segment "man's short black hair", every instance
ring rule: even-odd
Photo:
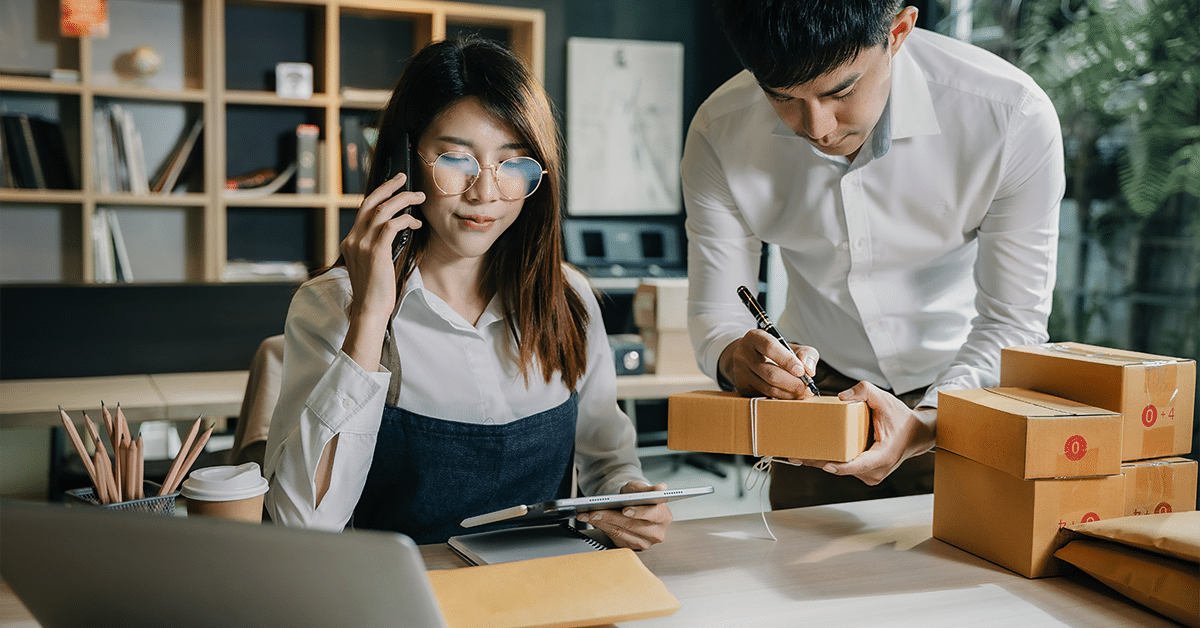
[[[851,61],[863,50],[887,44],[891,23],[904,0],[716,0],[716,7],[728,38],[742,65],[752,73],[760,84],[774,88],[791,88],[810,81]]]

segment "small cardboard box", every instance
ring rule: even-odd
[[[1052,554],[1070,539],[1060,528],[1075,523],[1120,517],[1123,503],[1124,477],[1119,475],[1078,478],[1026,480],[939,448],[936,454],[933,522],[932,527],[934,537],[1029,578],[1057,575],[1067,570],[1067,566]]]
[[[1125,463],[1122,467],[1125,483],[1124,516],[1194,511],[1196,507],[1198,462],[1184,458],[1172,457]]]
[[[641,333],[646,349],[646,372],[667,375],[695,374],[700,372],[692,346],[689,332],[685,329],[681,330],[653,331],[647,330]]]
[[[687,330],[688,325],[687,314],[688,279],[643,279],[636,290],[632,304],[635,325],[643,332],[651,330],[663,331],[672,330]]]
[[[1031,389],[1124,414],[1123,460],[1149,459],[1189,453],[1191,445],[1196,379],[1196,361],[1066,342],[1004,348],[1001,357],[1001,386]]]
[[[844,462],[854,459],[867,448],[870,419],[868,406],[862,402],[845,402],[833,397],[818,397],[805,400],[750,399],[731,392],[699,391],[670,395],[668,403],[668,448],[674,450],[812,459]]]
[[[937,423],[937,446],[1023,479],[1112,475],[1121,473],[1122,418],[1120,414],[1044,394],[1017,388],[989,388],[940,392]]]

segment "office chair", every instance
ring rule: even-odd
[[[274,409],[279,397],[281,383],[284,336],[280,334],[263,340],[252,359],[246,390],[235,429],[234,443],[228,454],[228,464],[237,465],[247,462],[257,462],[261,468],[264,464],[266,442]]]

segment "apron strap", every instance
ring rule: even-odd
[[[381,365],[390,371],[391,376],[389,386],[385,401],[386,405],[395,407],[399,406],[399,397],[401,385],[401,366],[398,351],[396,336],[394,329],[394,321],[400,307],[399,297],[388,322],[381,354]]]

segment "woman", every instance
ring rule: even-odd
[[[569,495],[574,469],[583,494],[651,491],[635,456],[635,429],[616,404],[614,368],[598,304],[584,277],[562,263],[559,197],[561,148],[546,93],[515,56],[501,46],[482,40],[431,43],[408,63],[383,114],[365,198],[333,268],[304,284],[293,299],[287,320],[282,390],[267,444],[268,507],[275,522],[336,530],[352,526],[401,531],[420,543],[440,542],[467,531],[457,524],[468,516]],[[588,518],[619,545],[639,549],[661,541],[672,516],[666,504],[595,513]],[[411,191],[404,191],[405,173],[386,179],[389,155],[403,162],[406,135],[411,157]],[[394,261],[393,244],[405,229],[412,233]]]

